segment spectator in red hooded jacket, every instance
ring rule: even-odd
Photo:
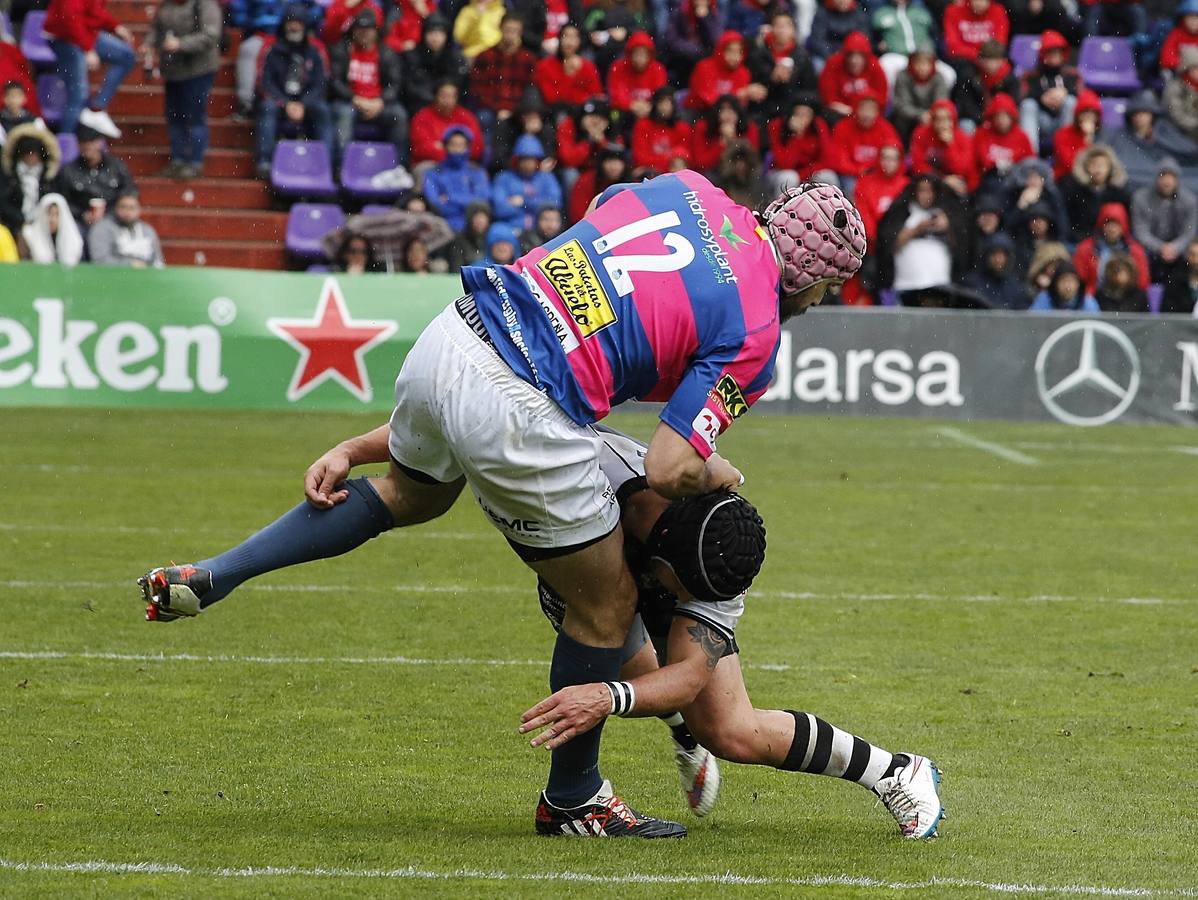
[[[1101,208],[1093,234],[1077,246],[1073,259],[1074,265],[1088,292],[1095,293],[1101,286],[1102,276],[1109,258],[1117,253],[1130,256],[1137,269],[1136,283],[1140,289],[1145,290],[1149,287],[1149,262],[1143,246],[1131,236],[1129,218],[1126,207],[1118,203],[1108,203]]]
[[[1068,126],[1058,129],[1053,136],[1053,176],[1055,181],[1061,179],[1070,171],[1077,156],[1083,149],[1094,144],[1101,129],[1102,121],[1102,106],[1099,96],[1093,91],[1083,90],[1077,99],[1072,120]]]
[[[1168,34],[1161,49],[1159,61],[1161,70],[1167,72],[1174,71],[1180,63],[1181,49],[1186,46],[1198,46],[1198,2],[1194,0],[1185,0],[1178,9],[1175,27]]]
[[[878,165],[860,178],[855,187],[854,202],[860,212],[865,229],[868,243],[873,244],[877,234],[877,225],[894,200],[911,181],[903,169],[903,147],[899,144],[883,144],[879,154]]]
[[[917,174],[931,173],[937,175],[960,195],[964,196],[976,190],[980,179],[975,153],[973,137],[959,127],[956,108],[950,100],[940,100],[933,104],[929,123],[916,128],[911,141],[912,173]]]
[[[901,139],[891,124],[881,116],[881,97],[871,94],[863,94],[857,98],[853,115],[840,120],[832,129],[832,168],[840,178],[842,188],[847,195],[852,196],[853,185],[858,178],[877,165],[881,147],[890,144],[901,144]]]
[[[35,116],[40,116],[41,111],[28,62],[18,45],[0,40],[0,87],[13,82],[20,84],[25,93],[24,107]]]
[[[591,98],[603,94],[603,87],[599,72],[594,62],[580,55],[583,44],[582,32],[574,23],[566,23],[559,32],[557,52],[539,60],[535,66],[533,80],[546,104],[552,109],[579,106]]]
[[[444,135],[451,126],[463,126],[471,132],[471,156],[476,161],[480,160],[485,146],[479,122],[472,112],[458,104],[459,90],[457,84],[451,80],[445,79],[436,86],[434,103],[418,111],[411,120],[410,136],[411,146],[410,163],[414,166],[424,163],[436,163],[445,160],[446,151],[443,142]]]
[[[1063,35],[1053,29],[1042,32],[1038,65],[1025,73],[1022,79],[1022,100],[1020,104],[1020,123],[1038,153],[1050,142],[1052,133],[1072,122],[1077,95],[1083,87],[1079,71],[1068,64],[1070,45]]]
[[[769,93],[763,85],[751,83],[751,74],[745,63],[746,50],[744,38],[735,31],[725,31],[719,40],[713,53],[696,65],[691,77],[688,96],[686,104],[688,108],[699,111],[708,110],[723,96],[730,95],[742,103],[763,101]]]
[[[999,94],[991,102],[986,111],[983,124],[974,135],[975,156],[978,171],[984,181],[991,182],[1000,181],[1015,164],[1027,157],[1036,155],[1028,136],[1017,123],[1018,110],[1014,100],[1009,95]],[[990,188],[998,187],[991,183]]]
[[[656,59],[656,48],[652,37],[647,32],[635,32],[625,44],[624,55],[611,66],[607,77],[608,93],[612,108],[641,120],[651,113],[654,93],[667,85],[668,77],[664,65]]]
[[[819,78],[820,95],[825,107],[825,114],[830,122],[852,115],[859,97],[869,95],[884,104],[888,95],[889,87],[884,71],[873,52],[868,38],[861,32],[853,32],[845,40],[840,51],[830,56]]]
[[[384,42],[399,54],[415,49],[421,41],[425,21],[437,8],[437,0],[399,0],[396,4],[399,14],[386,34]]]
[[[784,188],[810,180],[827,168],[832,145],[830,131],[820,115],[818,98],[812,93],[796,95],[788,109],[768,123],[769,146],[773,159],[773,166],[766,176],[773,195],[780,195]]]
[[[66,98],[59,125],[61,132],[74,132],[80,123],[110,138],[119,138],[122,134],[106,111],[122,81],[135,64],[134,39],[129,29],[117,21],[107,7],[105,0],[51,0],[43,27],[56,56],[58,72],[65,82]],[[89,70],[97,69],[102,63],[106,65],[103,81],[94,95],[89,99]]]
[[[943,35],[950,62],[961,74],[966,65],[976,62],[982,44],[989,40],[996,40],[1004,46],[1008,44],[1010,31],[1008,16],[1003,6],[990,0],[958,0],[944,12]]]
[[[376,23],[381,29],[384,19],[381,7],[373,0],[334,0],[325,10],[320,37],[326,47],[333,47],[346,37],[352,23],[362,11],[369,11],[374,14]]]
[[[725,96],[720,98],[704,117],[697,122],[692,133],[691,154],[691,167],[700,171],[714,171],[718,166],[725,150],[733,143],[739,140],[747,143],[756,151],[760,152],[760,137],[758,126],[745,113],[743,106],[735,97]]]
[[[632,132],[632,161],[634,168],[633,176],[636,180],[687,167],[690,158],[691,128],[678,114],[676,99],[673,89],[666,86],[657,89],[654,93],[649,114],[637,120]]]

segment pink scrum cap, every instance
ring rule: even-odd
[[[817,183],[805,183],[788,189],[768,206],[761,216],[783,260],[782,287],[783,294],[793,294],[826,280],[835,279],[848,280],[861,266],[866,250],[865,230],[859,212],[836,186]]]

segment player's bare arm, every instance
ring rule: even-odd
[[[638,717],[659,716],[690,705],[705,687],[727,649],[728,640],[710,625],[679,616],[672,625],[669,640],[670,664],[630,680],[636,703],[625,715]],[[614,711],[615,701],[609,688],[603,683],[566,687],[525,712],[520,727],[520,733],[528,733],[544,728],[531,742],[532,746],[552,749],[593,728]]]
[[[389,425],[385,424],[369,432],[343,441],[319,457],[307,470],[304,481],[306,498],[313,507],[328,509],[345,500],[349,494],[344,490],[334,490],[347,478],[354,467],[366,464],[386,462],[389,458],[388,445]]]
[[[716,452],[704,460],[689,441],[665,423],[659,423],[651,440],[645,462],[646,477],[651,488],[663,497],[675,499],[721,490],[733,490],[745,482],[742,473]]]

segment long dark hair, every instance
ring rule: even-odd
[[[737,136],[743,136],[748,132],[749,122],[743,106],[734,95],[721,95],[707,112],[705,119],[707,126],[708,138],[718,134],[720,114],[724,108],[731,108],[737,113]]]
[[[657,89],[652,96],[651,109],[649,117],[652,121],[672,127],[678,122],[679,118],[676,94],[673,88],[667,85]],[[667,97],[672,103],[672,114],[667,117],[660,115],[658,111],[658,103]]]
[[[813,114],[811,130],[816,130],[816,121],[821,117],[822,107],[817,96],[809,93],[799,93],[794,96],[790,103],[785,106],[781,125],[780,140],[784,143],[798,134],[790,127],[790,121],[797,107],[805,106],[811,109]]]

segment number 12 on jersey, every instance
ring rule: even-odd
[[[676,211],[668,211],[625,224],[592,241],[594,251],[602,255],[602,262],[619,296],[626,296],[634,290],[630,273],[637,272],[665,273],[679,271],[691,263],[695,257],[695,250],[691,242],[684,236],[668,229],[680,226],[681,222]],[[670,252],[663,254],[643,254],[615,255],[610,252],[631,241],[649,234],[664,231],[663,242]]]

